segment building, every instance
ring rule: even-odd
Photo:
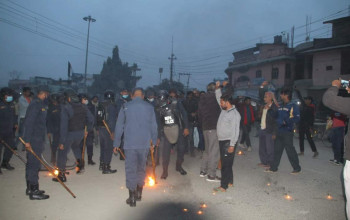
[[[274,43],[262,43],[256,44],[256,47],[251,48],[239,51],[233,53],[234,58],[233,62],[230,62],[228,67],[225,71],[228,76],[230,81],[236,89],[236,91],[242,95],[246,93],[252,96],[254,92],[257,96],[257,89],[263,81],[267,80],[273,84],[275,88],[279,88],[285,85],[292,85],[295,77],[295,57],[293,53],[293,49],[288,47],[286,43],[282,41],[282,36],[274,36]]]

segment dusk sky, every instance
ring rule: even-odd
[[[178,80],[178,73],[190,73],[190,87],[202,89],[214,78],[226,78],[224,71],[233,58],[232,52],[255,46],[256,42],[271,43],[274,36],[284,31],[289,32],[294,24],[295,32],[294,46],[305,41],[305,30],[306,16],[311,16],[311,38],[331,37],[331,24],[321,24],[324,21],[349,15],[350,0],[295,0],[291,1],[277,0],[138,0],[0,0],[0,66],[1,86],[5,86],[11,77],[9,72],[16,71],[21,73],[20,78],[27,79],[32,76],[40,76],[67,79],[67,61],[72,64],[74,72],[84,73],[87,28],[89,24],[82,18],[91,15],[97,22],[91,23],[88,65],[88,74],[99,74],[103,63],[112,53],[113,46],[119,46],[121,60],[130,64],[137,63],[142,70],[136,73],[142,77],[137,86],[145,87],[160,83],[158,70],[161,66],[164,70],[162,78],[169,77],[171,47],[173,38],[174,53],[177,58],[174,62],[174,80]],[[181,75],[180,82],[187,83],[187,77]]]

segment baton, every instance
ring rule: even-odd
[[[112,134],[107,123],[106,124],[105,120],[102,120],[103,123],[105,127],[111,138],[112,140]],[[125,160],[125,156],[123,152],[122,152],[120,148],[117,148],[117,149],[120,153],[124,160]]]
[[[85,126],[84,133],[83,147],[82,152],[82,164],[85,165],[84,157],[85,155],[86,142],[87,136],[86,134],[87,130],[87,126]]]
[[[25,149],[32,154],[33,154],[34,157],[44,166],[45,166],[48,171],[54,176],[55,176],[53,169],[52,169],[45,163],[41,160],[33,150],[31,147],[29,148],[26,147]],[[62,186],[71,194],[73,198],[77,198],[76,197],[70,189],[62,182],[60,178],[57,177],[59,176],[55,177]],[[20,137],[19,138],[19,139],[25,146],[26,142]]]
[[[1,143],[7,148],[16,156],[25,164],[26,164],[26,160],[17,153],[17,151],[16,151],[9,146],[5,141],[1,139]]]
[[[153,156],[154,150],[154,146],[152,142],[152,139],[150,142],[151,148],[150,150],[151,154],[152,166],[153,170],[153,174],[155,182],[156,183],[157,183],[156,178],[155,171],[155,167],[154,154]]]

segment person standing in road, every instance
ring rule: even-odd
[[[44,101],[48,99],[49,94],[47,89],[43,87],[38,89],[37,97],[32,101],[28,107],[25,118],[24,125],[24,132],[23,139],[25,142],[25,148],[33,150],[36,154],[40,156],[44,149],[45,140],[46,132],[46,125],[47,107]],[[43,194],[46,192],[39,189],[39,181],[38,183],[39,176],[38,174],[41,166],[40,161],[36,159],[33,153],[27,152],[27,157],[26,170],[25,175],[27,184],[26,195],[29,195],[29,200],[39,200],[48,199],[50,195]]]
[[[293,136],[294,124],[299,122],[300,118],[300,113],[298,105],[291,102],[292,94],[292,90],[285,87],[281,89],[280,96],[283,102],[278,109],[278,115],[277,119],[278,131],[276,137],[275,143],[274,160],[270,168],[265,170],[265,172],[277,172],[284,149],[285,149],[289,160],[293,168],[292,174],[298,174],[301,172],[301,168],[299,164],[299,159],[297,153],[293,144]]]
[[[22,137],[23,135],[24,130],[23,123],[24,125],[24,120],[26,113],[28,107],[32,99],[31,96],[31,88],[29,87],[23,87],[22,91],[22,95],[20,97],[18,101],[18,137]],[[16,142],[16,145],[18,145],[19,141],[18,139]],[[24,151],[25,150],[23,145],[22,151]]]
[[[324,93],[322,100],[325,106],[329,107],[333,110],[341,113],[349,117],[350,115],[350,101],[348,97],[342,97],[337,95],[342,85],[340,80],[334,80],[331,87]],[[350,218],[350,202],[349,204],[350,196],[350,136],[348,132],[344,140],[345,144],[345,156],[344,154],[345,161],[345,165],[343,171],[344,181],[345,193],[347,201],[346,204],[346,209],[347,217]],[[349,80],[348,84],[343,86],[349,95],[350,92]],[[350,128],[350,124],[348,124],[348,131]]]
[[[136,207],[136,201],[141,201],[146,171],[146,166],[147,156],[150,149],[150,142],[156,143],[158,134],[157,125],[154,108],[152,105],[144,101],[144,93],[142,88],[135,88],[132,93],[132,100],[124,105],[120,110],[115,129],[115,138],[113,144],[115,153],[117,153],[117,149],[120,145],[122,140],[122,135],[124,134],[125,167],[126,179],[126,185],[129,190],[129,197],[125,202],[132,207]]]
[[[220,87],[220,81],[218,81],[215,86],[216,90],[215,91],[216,98],[218,103],[220,103],[221,111],[217,124],[217,134],[219,142],[220,150],[220,157],[222,166],[221,169],[221,182],[220,187],[214,188],[214,191],[220,192],[225,192],[229,186],[233,186],[233,173],[232,168],[239,135],[241,117],[235,106],[233,104],[234,102],[231,91],[226,93],[222,94]],[[224,86],[229,82],[225,81],[222,86]]]

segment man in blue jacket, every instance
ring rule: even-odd
[[[288,88],[282,88],[280,94],[283,104],[279,106],[278,111],[277,123],[278,129],[275,143],[274,160],[271,165],[272,166],[268,169],[264,171],[269,172],[277,172],[284,149],[285,149],[289,160],[293,168],[292,174],[297,174],[301,172],[301,168],[299,164],[299,161],[297,153],[293,145],[293,136],[294,124],[299,122],[300,118],[300,111],[298,105],[291,103],[292,94],[292,90]]]
[[[121,143],[121,138],[124,133],[125,166],[126,180],[126,185],[129,190],[129,197],[125,202],[132,207],[136,207],[136,201],[140,201],[144,184],[147,157],[150,146],[150,141],[157,142],[157,136],[158,136],[156,119],[154,109],[152,105],[144,101],[144,91],[140,88],[135,88],[132,94],[132,101],[124,104],[121,108],[118,117],[115,129],[115,137],[113,145],[114,147],[114,152],[117,153],[117,147],[119,147]]]

